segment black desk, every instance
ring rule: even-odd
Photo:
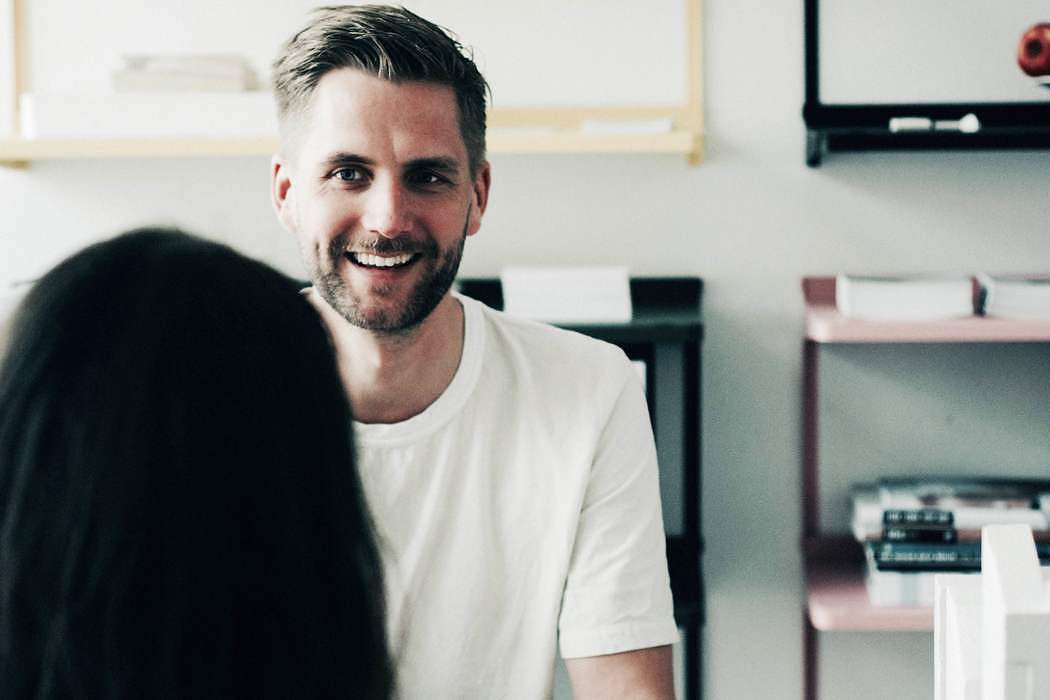
[[[657,436],[662,488],[669,483],[681,489],[681,522],[668,522],[667,498],[665,497],[665,527],[667,531],[667,554],[675,606],[676,621],[683,634],[683,652],[685,671],[685,700],[701,698],[701,629],[704,619],[704,600],[702,587],[701,478],[700,398],[701,394],[701,347],[703,336],[701,313],[702,279],[690,278],[636,278],[631,280],[633,319],[625,324],[559,324],[566,328],[619,345],[631,359],[644,360],[646,368],[646,390],[650,413]],[[504,307],[499,279],[461,279],[456,282],[460,292],[497,309]],[[669,446],[661,440],[658,419],[666,415],[679,418],[680,454],[678,459],[665,460]],[[677,406],[668,407],[658,402],[658,389],[669,384],[661,381],[667,369],[680,371],[680,391],[674,392]],[[665,367],[679,358],[677,367]]]

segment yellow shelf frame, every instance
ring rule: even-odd
[[[179,138],[93,139],[22,139],[0,140],[0,163],[7,165],[21,165],[43,160],[257,156],[267,156],[276,152],[279,140],[275,137],[229,138]],[[679,154],[690,156],[698,150],[697,135],[684,131],[637,134],[592,134],[566,129],[537,130],[530,127],[524,130],[491,129],[488,135],[488,152],[494,154],[620,153]]]
[[[616,154],[683,154],[693,166],[702,162],[704,150],[704,130],[702,64],[702,0],[683,0],[685,7],[688,49],[688,96],[686,105],[662,106],[539,107],[493,108],[488,113],[488,151],[494,154],[576,154],[593,153]],[[16,67],[11,93],[14,138],[0,140],[0,165],[23,168],[38,160],[136,158],[217,157],[270,155],[277,150],[277,136],[243,138],[169,137],[122,139],[29,139],[19,136],[19,97],[29,88],[28,55],[24,0],[9,0]],[[671,131],[648,133],[592,133],[582,128],[585,122],[642,122],[669,119],[673,125]]]

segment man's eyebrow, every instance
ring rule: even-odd
[[[434,156],[415,159],[408,162],[405,167],[406,170],[417,169],[426,169],[449,173],[454,173],[458,172],[460,168],[460,164],[458,160],[449,156]]]
[[[352,153],[346,152],[336,152],[327,157],[322,164],[327,169],[343,166],[354,165],[359,165],[374,166],[375,162],[367,157]]]

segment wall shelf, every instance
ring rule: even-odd
[[[991,104],[987,103],[959,104],[918,104],[830,105],[808,100],[802,110],[807,130],[806,161],[810,167],[819,166],[827,154],[833,152],[896,150],[1009,150],[1050,148],[1050,103]],[[957,121],[970,114],[975,115],[982,126],[977,133],[962,133],[955,131],[892,132],[889,127],[890,119],[901,116],[922,117],[937,121]]]
[[[275,137],[235,138],[168,137],[148,139],[14,139],[0,140],[0,162],[8,163],[63,159],[212,157],[271,155],[276,152],[278,141]],[[488,151],[493,154],[578,154],[595,153],[618,154],[675,154],[699,157],[703,147],[703,136],[686,131],[637,134],[595,134],[566,130],[538,130],[530,128],[527,132],[495,129],[488,133]]]
[[[493,153],[516,154],[566,153],[573,154],[593,153],[624,154],[679,154],[700,160],[703,149],[703,135],[683,130],[649,134],[594,134],[570,131],[559,131],[527,133],[519,134],[494,130],[489,133],[489,151]]]
[[[978,316],[962,319],[934,321],[873,321],[848,318],[839,313],[835,305],[835,277],[810,277],[803,280],[803,289],[805,301],[805,338],[820,343],[950,343],[973,342],[1050,342],[1050,320],[1029,320],[1007,319]]]
[[[933,631],[933,612],[931,607],[877,607],[870,604],[864,580],[863,565],[851,560],[809,560],[806,565],[806,594],[809,622],[817,631]]]
[[[802,114],[806,128],[806,163],[811,167],[819,166],[827,154],[834,152],[892,150],[959,150],[1050,149],[1050,91],[1045,91],[1048,99],[1044,101],[997,102],[840,104],[823,102],[821,97],[820,56],[820,0],[805,0],[805,100]],[[981,126],[974,134],[945,128],[916,131],[895,131],[890,129],[890,120],[899,117],[923,118],[935,122],[955,122],[972,113]],[[1047,80],[1032,79],[1037,83],[1050,87]]]
[[[664,154],[685,156],[693,166],[703,161],[704,129],[702,74],[702,0],[682,0],[683,31],[686,47],[686,99],[680,105],[623,105],[536,107],[491,107],[488,114],[488,152],[496,154]],[[21,95],[33,93],[29,82],[27,0],[7,0],[11,12],[0,20],[6,23],[14,40],[10,55],[14,58],[13,82],[1,97],[14,104],[11,138],[0,140],[0,166],[25,167],[37,160],[80,159],[207,157],[273,155],[278,139],[264,135],[245,138],[173,137],[139,138],[24,138],[18,111]]]
[[[807,700],[818,698],[819,632],[835,631],[898,632],[929,632],[934,628],[932,607],[881,607],[870,605],[864,579],[864,559],[862,547],[850,534],[825,531],[820,518],[821,474],[819,454],[819,367],[823,348],[835,344],[894,343],[985,343],[1050,342],[1050,321],[998,319],[975,316],[959,320],[907,322],[858,320],[844,317],[835,307],[835,277],[815,276],[802,279],[805,314],[802,367],[802,461],[801,465],[803,538],[802,542],[806,596],[803,611],[804,682],[803,697]]]
[[[268,155],[274,153],[277,143],[277,138],[258,137],[230,139],[194,138],[116,139],[16,139],[0,140],[0,161],[21,161],[25,162],[39,160],[117,158],[154,158],[210,156]]]

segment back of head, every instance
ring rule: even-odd
[[[387,697],[392,676],[385,644],[379,558],[353,461],[347,403],[324,328],[290,279],[223,246],[169,230],[141,230],[95,245],[62,262],[35,285],[17,315],[0,375],[0,685],[10,697]]]
[[[388,81],[421,81],[447,85],[453,89],[458,104],[460,131],[470,159],[471,172],[476,174],[485,157],[486,101],[488,85],[464,47],[444,29],[402,7],[378,5],[343,5],[317,8],[309,24],[286,42],[273,64],[273,82],[284,149],[294,138],[295,130],[306,116],[314,89],[325,74],[338,68],[354,68]]]

